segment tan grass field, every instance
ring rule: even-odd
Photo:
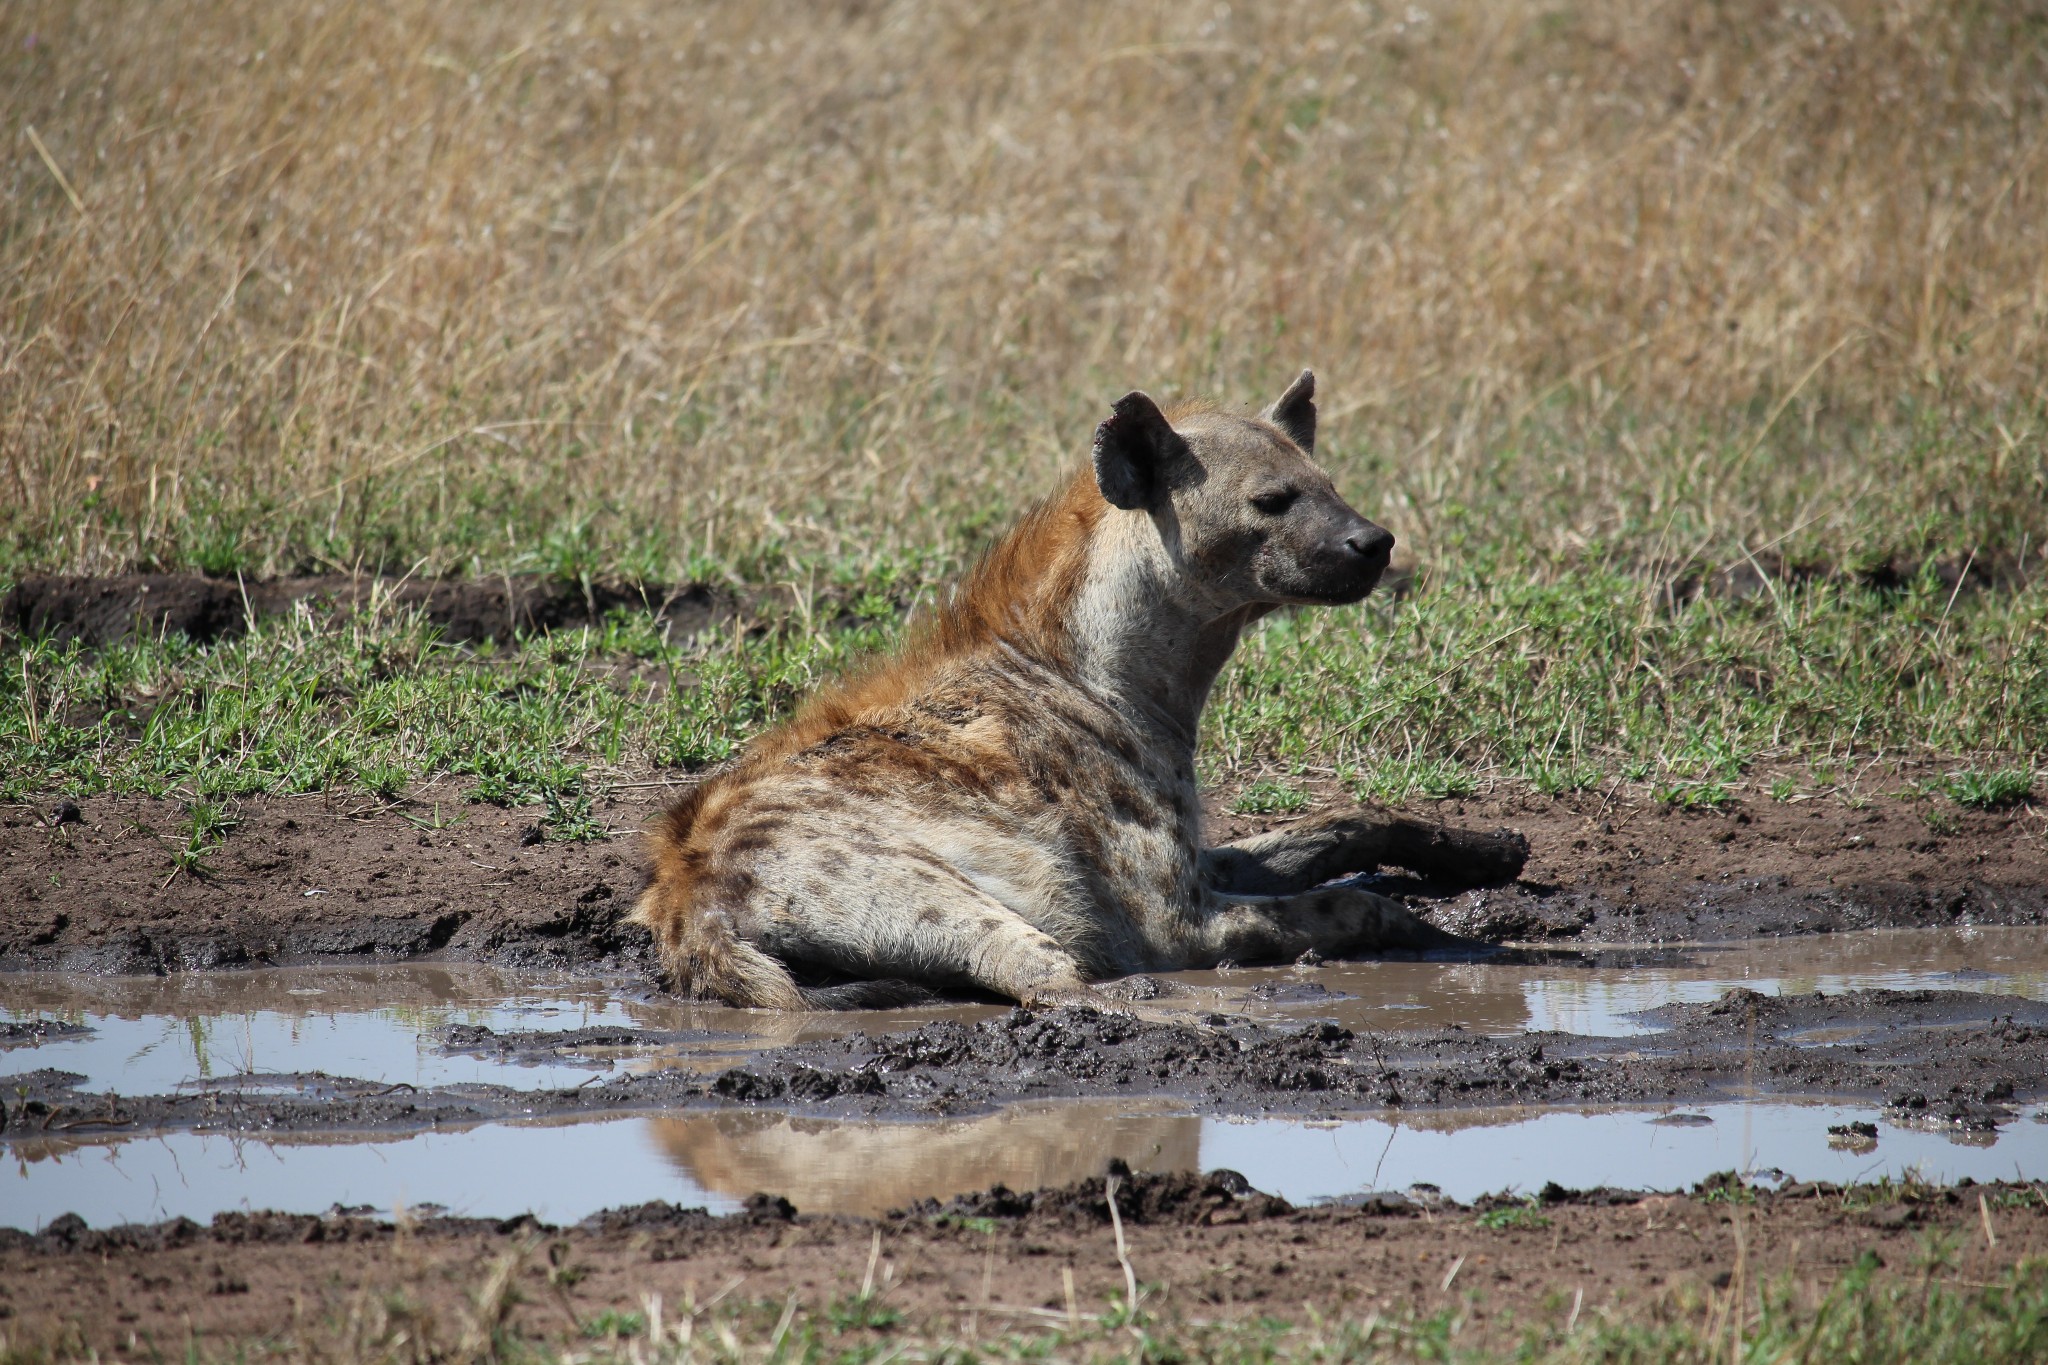
[[[2047,492],[2037,417],[2048,385],[2048,12],[2038,4],[1779,3],[1077,4],[230,3],[13,0],[0,10],[0,526],[11,571],[167,565],[264,572],[337,563],[453,573],[585,559],[671,576],[763,543],[853,558],[941,543],[1047,487],[1109,398],[1132,386],[1254,399],[1304,362],[1320,370],[1331,460],[1377,476],[1363,496],[1424,555],[1442,507],[1499,492],[1502,445],[1536,446],[1569,474],[1533,530],[1563,546],[1623,531],[1680,499],[1708,537],[1948,509],[1972,486],[2008,512]],[[1933,424],[1946,453],[1900,474],[1881,465]]]

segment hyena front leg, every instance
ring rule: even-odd
[[[1334,878],[1392,864],[1426,876],[1466,884],[1480,884],[1510,880],[1519,873],[1528,856],[1527,840],[1512,832],[1479,833],[1400,818],[1343,813],[1324,816],[1236,843],[1205,850],[1201,858],[1211,886],[1225,893],[1247,895],[1281,895],[1308,890]]]
[[[1281,896],[1257,897],[1214,895],[1207,898],[1206,913],[1196,924],[1195,966],[1205,967],[1224,962],[1245,963],[1291,961],[1310,951],[1334,958],[1388,950],[1422,950],[1484,946],[1435,928],[1398,902],[1359,888],[1341,885]]]

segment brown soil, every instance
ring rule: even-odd
[[[77,822],[54,824],[43,814],[14,807],[0,815],[0,895],[13,903],[0,925],[0,969],[41,968],[127,974],[310,962],[385,961],[437,957],[645,973],[645,935],[619,922],[641,881],[638,852],[630,838],[588,843],[521,842],[535,837],[532,814],[450,802],[448,828],[421,828],[439,819],[432,807],[399,809],[370,799],[281,798],[240,802],[233,832],[199,875],[177,871],[172,836],[183,818],[178,803],[129,796],[83,800]],[[615,827],[637,824],[655,803],[599,804],[599,814]]]
[[[113,796],[0,810],[0,968],[142,973],[266,964],[442,958],[647,974],[646,936],[620,920],[644,876],[635,840],[536,844],[531,814],[482,806],[389,805],[367,798],[263,798],[239,803],[236,828],[201,876],[176,872],[173,835],[183,817],[176,802]],[[1555,799],[1516,794],[1428,805],[1425,815],[1452,824],[1521,829],[1534,850],[1520,882],[1465,892],[1384,876],[1381,889],[1409,896],[1440,925],[1479,940],[1626,944],[1715,940],[1886,927],[2048,923],[2048,818],[2036,807],[1952,814],[1951,832],[1930,830],[1924,803],[1881,798],[1860,809],[1840,801],[1748,801],[1722,811],[1694,812],[1585,794]],[[605,824],[629,831],[649,819],[669,792],[650,785],[599,804]],[[1230,816],[1217,809],[1211,827],[1226,840],[1278,822]]]
[[[222,1214],[208,1228],[184,1221],[95,1231],[63,1218],[40,1234],[0,1233],[0,1333],[19,1349],[46,1343],[125,1354],[186,1352],[212,1358],[264,1343],[333,1339],[339,1323],[402,1291],[420,1336],[458,1335],[495,1261],[518,1259],[508,1326],[514,1337],[566,1346],[602,1311],[641,1313],[658,1293],[672,1324],[692,1302],[763,1303],[765,1333],[787,1299],[816,1314],[856,1293],[872,1266],[882,1305],[904,1314],[904,1329],[960,1339],[1045,1330],[1067,1320],[1066,1271],[1080,1312],[1095,1314],[1124,1284],[1101,1179],[1023,1197],[1001,1191],[869,1220],[806,1217],[765,1196],[726,1219],[658,1204],[598,1214],[575,1228],[434,1218],[402,1230],[364,1217]],[[1576,1302],[1583,1321],[1630,1318],[1661,1299],[1790,1277],[1817,1293],[1869,1251],[1895,1276],[1917,1275],[1930,1239],[1956,1248],[1940,1275],[1981,1284],[2022,1258],[2048,1253],[2048,1193],[2033,1187],[1853,1190],[1808,1186],[1736,1200],[1546,1189],[1529,1227],[1501,1230],[1482,1225],[1479,1211],[1379,1195],[1369,1207],[1294,1209],[1216,1174],[1125,1178],[1117,1196],[1133,1271],[1151,1289],[1146,1307],[1166,1321],[1382,1314],[1397,1320],[1462,1306],[1461,1347],[1511,1346],[1528,1327],[1561,1328]]]

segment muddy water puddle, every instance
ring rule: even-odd
[[[1872,1107],[1730,1103],[1672,1111],[1485,1113],[1433,1119],[1230,1120],[1081,1102],[1017,1108],[971,1121],[884,1124],[822,1121],[763,1112],[548,1124],[501,1124],[373,1142],[259,1141],[185,1132],[117,1142],[24,1139],[1,1147],[0,1225],[35,1229],[70,1211],[95,1226],[250,1209],[319,1213],[335,1206],[387,1215],[404,1209],[499,1217],[529,1212],[555,1224],[654,1199],[727,1213],[756,1191],[783,1195],[804,1212],[875,1215],[916,1202],[1005,1185],[1018,1190],[1064,1184],[1100,1173],[1111,1155],[1142,1171],[1236,1169],[1256,1187],[1302,1204],[1380,1191],[1435,1192],[1461,1202],[1499,1191],[1535,1192],[1550,1180],[1572,1188],[1686,1189],[1714,1172],[1737,1170],[1771,1183],[1787,1179],[1845,1182],[1915,1174],[1931,1181],[2048,1178],[2048,1123],[2025,1113],[1998,1132],[1964,1140],[1886,1123]],[[1877,1142],[1843,1146],[1827,1130],[1857,1120],[1876,1123]]]
[[[182,1089],[303,1090],[324,1076],[422,1088],[479,1083],[534,1089],[576,1086],[629,1061],[659,1053],[671,1060],[713,1067],[758,1048],[842,1033],[855,1024],[876,1031],[911,1028],[944,1011],[798,1019],[683,1004],[616,990],[590,978],[515,972],[483,967],[400,964],[385,967],[289,968],[148,978],[82,978],[41,973],[0,976],[0,1024],[52,1024],[81,1031],[14,1043],[0,1036],[0,1074],[45,1066],[80,1073],[84,1092],[145,1096]],[[506,1037],[560,1036],[536,1046],[509,1047]]]
[[[0,1023],[84,1028],[0,1041],[0,1074],[46,1067],[83,1074],[82,1092],[141,1095],[200,1088],[283,1089],[317,1085],[322,1077],[422,1088],[481,1083],[536,1090],[575,1086],[620,1067],[668,1065],[717,1070],[755,1050],[852,1032],[895,1033],[940,1018],[977,1019],[1000,1012],[990,1005],[794,1017],[681,1003],[593,980],[478,967],[405,964],[380,967],[296,968],[144,978],[88,978],[41,973],[0,976]],[[1169,1017],[1218,1012],[1268,1020],[1328,1019],[1360,1032],[1457,1028],[1496,1036],[1543,1029],[1595,1037],[1627,1037],[1655,1031],[1637,1015],[1662,1005],[1710,1000],[1739,985],[1769,995],[1924,988],[1994,993],[2048,1001],[2048,929],[1985,928],[1950,931],[1905,930],[1563,956],[1537,963],[1389,962],[1174,974],[1128,1006],[1142,1015]]]
[[[1292,968],[1177,974],[1167,980],[1190,993],[1169,1002],[1274,1017],[1297,1016],[1330,1019],[1357,1032],[1454,1028],[1497,1035],[1550,1030],[1590,1037],[1630,1037],[1657,1031],[1637,1015],[1664,1005],[1711,1001],[1736,986],[1771,995],[1926,989],[1991,993],[2048,1001],[2048,928],[1985,927],[1950,930],[1886,930],[1649,949],[1588,949],[1539,964],[1402,962],[1328,964],[1306,971]]]
[[[97,1224],[258,1208],[316,1212],[332,1206],[439,1207],[476,1216],[533,1212],[553,1222],[651,1198],[728,1210],[754,1191],[784,1194],[805,1211],[869,1213],[1001,1184],[1024,1190],[1096,1175],[1111,1155],[1143,1170],[1235,1168],[1264,1190],[1301,1202],[1431,1183],[1453,1199],[1546,1183],[1678,1189],[1720,1170],[1780,1170],[1797,1179],[1856,1180],[1916,1171],[1928,1179],[2048,1178],[2048,1125],[2028,1110],[1992,1131],[1952,1136],[1895,1125],[1872,1106],[1726,1102],[1682,1111],[1405,1111],[1396,1119],[1211,1118],[1137,1100],[1021,1104],[974,1120],[847,1121],[740,1109],[546,1123],[510,1122],[351,1137],[206,1132],[94,1133],[92,1116],[45,1131],[18,1121],[0,1143],[0,1226],[36,1226],[70,1210]],[[142,1096],[186,1092],[294,1093],[303,1102],[384,1087],[558,1089],[653,1066],[718,1071],[765,1047],[1000,1015],[998,1006],[795,1017],[695,1006],[592,979],[466,966],[409,964],[124,978],[0,975],[0,1077],[48,1069],[84,1075],[80,1093]],[[1782,995],[1924,988],[2048,1000],[2048,928],[1889,931],[1495,962],[1391,962],[1173,975],[1138,989],[1128,1007],[1142,1015],[1181,1019],[1219,1014],[1271,1023],[1329,1019],[1361,1033],[1452,1028],[1498,1036],[1539,1029],[1618,1039],[1654,1031],[1643,1011],[1717,998],[1733,986]],[[1853,1121],[1877,1124],[1877,1143],[1841,1144],[1826,1129]],[[1819,1048],[1854,1042],[1857,1030],[1825,1027],[1794,1040]]]

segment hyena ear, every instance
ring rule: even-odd
[[[1316,436],[1317,414],[1314,402],[1315,380],[1312,370],[1304,369],[1283,394],[1263,415],[1264,419],[1279,427],[1306,453],[1313,454]]]
[[[1153,400],[1143,392],[1133,391],[1113,403],[1111,416],[1099,424],[1094,436],[1093,463],[1099,490],[1111,505],[1128,510],[1153,510],[1162,504],[1169,488],[1170,469],[1184,444]]]

